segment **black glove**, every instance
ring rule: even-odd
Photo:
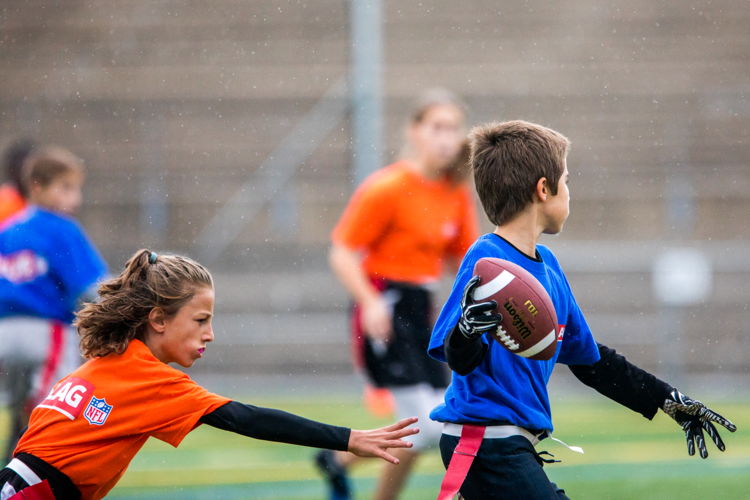
[[[717,423],[732,432],[736,432],[736,426],[731,422],[699,402],[684,395],[677,389],[673,389],[664,402],[662,410],[671,417],[682,427],[686,434],[688,453],[692,457],[695,453],[695,447],[697,443],[700,456],[705,459],[708,455],[703,433],[704,429],[720,451],[725,451],[725,446],[713,423]]]
[[[474,303],[472,296],[473,291],[478,285],[480,281],[479,276],[474,276],[467,284],[464,291],[461,303],[462,314],[458,322],[458,329],[462,335],[468,339],[475,339],[480,336],[489,331],[496,330],[502,321],[502,315],[498,313],[494,312],[497,306],[496,301],[491,301],[478,303]]]

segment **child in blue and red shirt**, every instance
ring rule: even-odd
[[[546,386],[556,362],[568,365],[578,379],[615,401],[651,419],[660,408],[677,421],[686,433],[689,455],[693,455],[697,444],[701,457],[707,458],[704,430],[722,452],[725,447],[713,424],[717,423],[734,432],[737,428],[729,421],[633,364],[607,346],[596,343],[557,259],[549,249],[536,243],[542,234],[559,234],[569,214],[568,170],[566,162],[569,140],[553,130],[523,121],[487,124],[471,131],[471,164],[479,197],[490,221],[496,225],[494,232],[480,237],[469,249],[459,268],[451,295],[444,306],[433,330],[428,352],[434,358],[448,363],[454,374],[443,403],[433,410],[430,418],[444,423],[440,446],[447,472],[439,499],[450,499],[458,490],[466,500],[511,499],[566,499],[564,491],[549,481],[541,466],[545,461],[533,446],[552,432],[551,410]],[[470,296],[480,280],[472,276],[475,263],[482,257],[503,258],[522,266],[538,279],[552,299],[560,326],[557,353],[546,362],[517,356],[483,335],[498,328],[501,320],[494,303],[474,303]]]
[[[44,396],[59,377],[75,368],[80,362],[77,337],[71,325],[77,305],[82,298],[93,297],[96,283],[106,275],[106,264],[73,215],[81,204],[84,176],[82,162],[68,151],[58,148],[47,148],[31,154],[22,167],[22,178],[28,197],[28,206],[0,225],[0,361],[10,386],[11,402],[11,433],[6,454],[12,451],[18,434],[26,423],[31,408]]]

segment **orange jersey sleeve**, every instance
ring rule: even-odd
[[[0,224],[25,208],[27,204],[25,200],[21,196],[17,189],[8,184],[0,185]]]
[[[332,234],[333,243],[363,252],[363,269],[370,276],[420,284],[437,280],[442,272],[442,265],[447,257],[461,257],[477,236],[478,230],[471,192],[466,185],[457,186],[444,179],[426,179],[416,172],[405,161],[388,166],[371,176],[356,190]]]
[[[356,189],[353,195],[332,234],[333,242],[355,250],[360,250],[372,247],[379,238],[386,232],[395,208],[393,199],[398,193],[398,180],[394,181],[389,174],[388,168],[372,175]]]
[[[148,431],[149,435],[177,447],[187,434],[199,425],[199,419],[204,415],[229,402],[230,400],[211,393],[193,381],[183,373],[184,377],[174,378],[163,384],[157,397],[171,403],[163,408],[160,416],[151,422]]]
[[[202,416],[227,403],[231,400],[209,392],[194,382],[185,374],[159,361],[141,341],[133,340],[124,353],[91,360],[56,384],[48,396],[32,413],[28,429],[21,439],[15,451],[30,453],[44,460],[68,476],[86,499],[96,499],[104,497],[124,473],[131,460],[149,437],[153,436],[175,446],[197,425]]]

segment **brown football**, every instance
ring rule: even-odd
[[[480,283],[473,291],[473,300],[478,303],[493,300],[497,303],[497,311],[502,315],[503,319],[496,332],[491,332],[491,336],[505,348],[517,355],[536,360],[548,360],[554,355],[557,348],[557,336],[559,328],[555,310],[547,291],[533,275],[519,265],[503,259],[486,257],[476,261],[473,274],[480,277]]]

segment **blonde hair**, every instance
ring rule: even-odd
[[[466,106],[456,94],[446,89],[437,87],[429,89],[420,94],[413,107],[410,116],[410,123],[414,124],[421,122],[432,107],[442,105],[450,105],[455,107],[465,115],[466,113]]]
[[[470,161],[470,143],[468,138],[463,141],[459,152],[450,166],[446,170],[445,177],[446,175],[447,180],[454,184],[460,184],[468,180],[471,172]]]
[[[75,323],[80,337],[81,352],[87,358],[101,357],[113,353],[123,353],[132,339],[142,339],[150,311],[159,306],[168,316],[173,315],[194,296],[196,290],[202,287],[213,287],[213,280],[209,271],[199,263],[189,258],[177,255],[159,255],[146,249],[140,249],[129,259],[120,275],[101,284],[98,290],[99,300],[85,305],[77,314]]]
[[[456,94],[444,88],[433,88],[425,91],[418,97],[412,109],[409,119],[409,125],[415,125],[421,123],[431,109],[437,106],[452,106],[459,110],[465,119],[466,111],[466,106]],[[469,163],[469,146],[468,139],[466,139],[454,161],[445,169],[445,176],[451,183],[459,184],[467,180],[470,172]],[[406,156],[408,148],[405,148],[402,154]]]

